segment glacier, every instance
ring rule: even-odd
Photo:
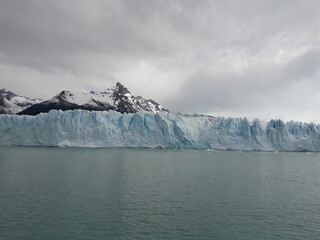
[[[320,151],[320,125],[312,123],[290,122],[284,122],[280,120],[271,120],[265,123],[257,119],[250,121],[245,118],[231,118],[199,116],[184,116],[161,112],[157,113],[141,112],[124,114],[114,111],[93,111],[79,110],[69,111],[53,110],[48,113],[44,113],[34,116],[0,115],[0,146],[59,146],[82,147],[121,147],[146,148],[193,149],[240,150],[267,151]]]

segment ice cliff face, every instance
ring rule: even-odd
[[[258,119],[250,123],[247,119],[215,118],[204,116],[180,116],[164,113],[153,113],[143,112],[124,114],[114,111],[104,112],[106,111],[94,112],[79,110],[62,112],[54,110],[48,113],[32,116],[0,115],[0,145],[39,146],[67,146],[90,147],[128,147],[192,149],[212,149],[286,151],[320,151],[320,125],[292,122],[285,123],[280,120],[272,120],[266,124],[262,124]]]

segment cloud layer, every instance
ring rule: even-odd
[[[173,111],[210,113],[214,115],[259,117],[264,119],[279,118],[320,122],[317,106],[320,99],[319,87],[320,39],[320,1],[275,0],[193,1],[120,0],[114,1],[90,0],[43,1],[3,0],[0,4],[0,85],[18,93],[34,97],[49,98],[57,92],[63,89],[77,90],[104,89],[119,81],[126,85],[134,94],[155,99]]]

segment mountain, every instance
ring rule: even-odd
[[[320,124],[292,122],[284,122],[280,120],[271,120],[265,124],[257,120],[249,121],[245,118],[226,118],[202,116],[190,116],[186,117],[162,112],[154,114],[147,112],[139,112],[131,114],[123,114],[113,111],[88,111],[77,110],[73,111],[53,111],[35,116],[0,115],[0,146],[6,145],[23,146],[66,146],[89,147],[125,147],[158,148],[191,149],[217,149],[240,150],[279,151],[320,151]]]
[[[10,91],[6,89],[0,89],[0,114],[15,114],[22,111],[27,108],[34,104],[41,102],[43,100],[37,99],[31,99],[23,96],[19,96]]]
[[[40,103],[35,104],[18,113],[20,115],[36,115],[40,113],[45,113],[51,110],[73,110],[78,109],[96,111],[107,111],[112,110],[123,113],[135,113],[141,111],[145,111],[154,113],[161,112],[169,112],[169,111],[156,102],[150,99],[147,100],[140,96],[135,97],[130,93],[128,89],[118,82],[115,86],[106,90],[101,92],[96,91],[84,92],[86,91],[80,92],[62,91],[51,99]]]

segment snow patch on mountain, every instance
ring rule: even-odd
[[[0,89],[0,114],[15,114],[22,111],[27,108],[34,104],[38,103],[42,101],[41,99],[31,99],[23,96],[19,96],[10,91],[6,89]]]

